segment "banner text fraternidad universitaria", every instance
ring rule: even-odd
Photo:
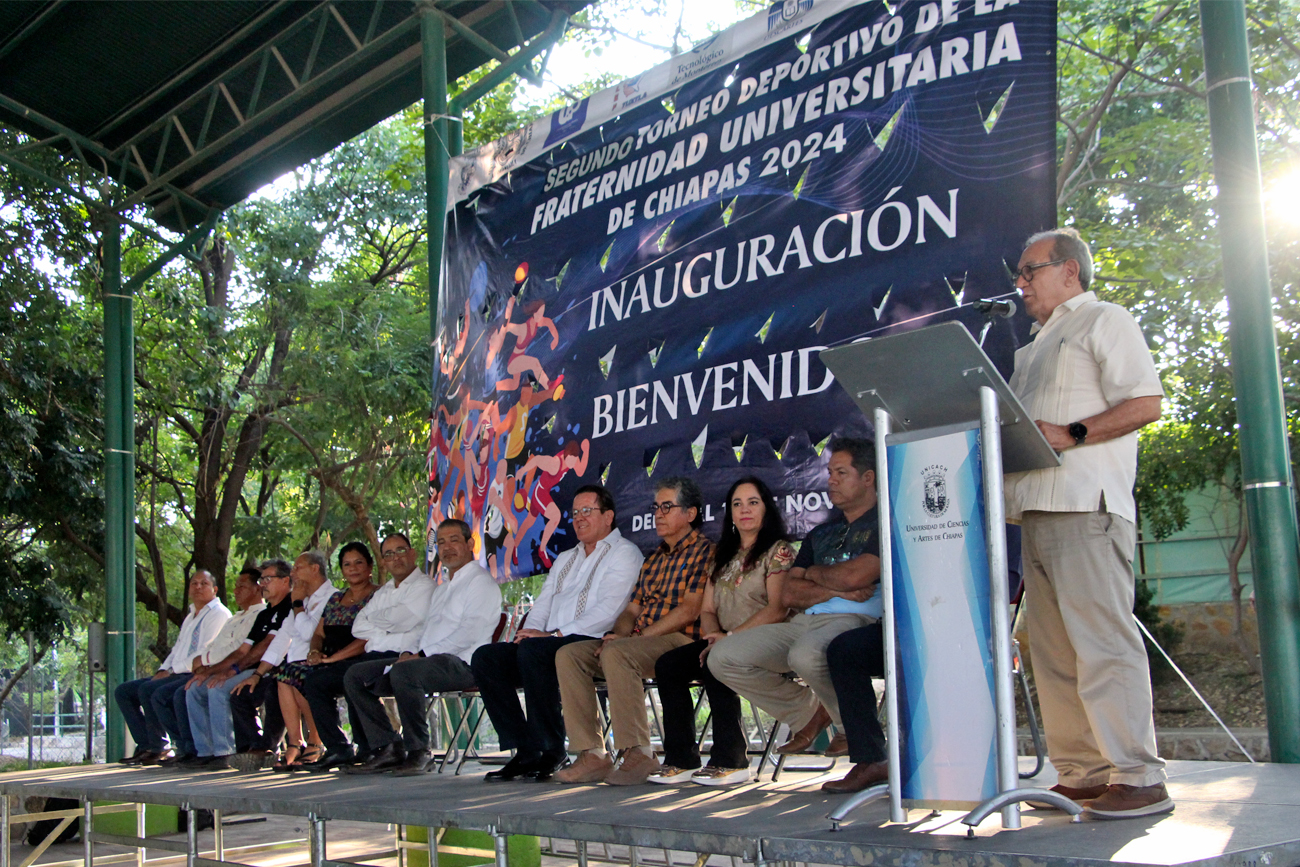
[[[430,523],[456,516],[472,524],[480,556],[500,580],[544,571],[556,553],[574,545],[568,510],[577,486],[603,482],[617,497],[619,529],[646,550],[656,542],[650,506],[658,478],[689,474],[706,492],[705,532],[715,536],[726,489],[743,474],[757,474],[773,488],[796,537],[827,516],[824,443],[834,435],[868,435],[869,424],[817,357],[822,348],[953,318],[966,323],[1005,375],[1029,325],[1023,316],[990,322],[966,304],[1014,291],[1010,274],[1027,236],[1054,223],[1055,5],[1044,2],[966,0],[897,4],[786,0],[658,66],[453,161],[430,444]]]

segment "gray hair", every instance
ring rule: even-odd
[[[330,576],[329,569],[329,562],[324,553],[316,549],[312,549],[303,553],[303,555],[313,565],[317,567],[324,580],[329,581]]]
[[[1030,236],[1025,243],[1026,248],[1044,240],[1053,240],[1052,259],[1076,260],[1079,266],[1078,279],[1083,290],[1088,291],[1093,278],[1093,262],[1089,246],[1082,238],[1078,231],[1071,227],[1064,227],[1036,233]]]

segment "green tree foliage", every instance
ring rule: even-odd
[[[1133,310],[1158,356],[1168,395],[1164,422],[1143,432],[1137,499],[1148,528],[1162,538],[1187,524],[1186,493],[1210,485],[1237,486],[1236,422],[1224,286],[1214,205],[1215,194],[1199,22],[1196,4],[1123,0],[1067,1],[1060,4],[1058,81],[1060,153],[1058,204],[1062,220],[1077,227],[1092,243],[1097,257],[1098,293]],[[1300,56],[1293,38],[1300,20],[1300,5],[1291,0],[1251,4],[1252,66],[1259,95],[1258,123],[1266,184],[1297,167],[1295,89],[1300,71]],[[1297,226],[1276,223],[1270,237],[1281,359],[1289,403],[1296,399],[1296,276],[1300,253]]]

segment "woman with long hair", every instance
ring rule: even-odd
[[[648,779],[659,784],[697,783],[719,787],[752,780],[742,722],[740,697],[710,674],[704,661],[715,643],[734,633],[762,625],[785,621],[790,612],[780,604],[783,581],[795,558],[778,505],[766,484],[756,477],[746,476],[732,485],[726,499],[721,537],[715,549],[715,567],[703,599],[700,620],[703,639],[665,653],[656,663],[656,679],[663,709],[664,743],[663,767]],[[701,769],[690,684],[702,682],[712,714],[713,746],[707,766]]]

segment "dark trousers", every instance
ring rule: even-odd
[[[115,690],[115,698],[122,713],[126,724],[139,750],[160,751],[164,748],[165,731],[155,712],[153,697],[156,692],[169,685],[174,689],[178,686],[182,687],[190,678],[190,674],[170,674],[163,678],[144,678],[122,683]]]
[[[741,720],[741,700],[735,692],[715,678],[699,661],[700,654],[708,644],[704,641],[697,641],[666,652],[655,663],[655,676],[663,711],[664,743],[664,764],[685,769],[698,768],[701,762],[696,738],[694,710],[690,688],[692,682],[701,682],[708,697],[713,735],[713,745],[708,764],[712,767],[733,769],[748,767],[747,744]]]
[[[345,676],[353,666],[377,660],[393,660],[399,655],[395,652],[385,651],[381,652],[368,652],[337,662],[313,666],[309,674],[304,678],[302,692],[307,702],[323,744],[331,752],[346,751],[350,746],[340,726],[337,699],[345,694]],[[348,707],[353,737],[358,753],[366,753],[370,749],[364,728],[350,701]]]
[[[428,696],[438,693],[472,688],[475,683],[469,665],[453,654],[436,654],[430,657],[411,659],[400,663],[384,660],[362,663],[351,667],[343,679],[349,706],[360,720],[370,749],[378,750],[398,740],[380,698],[392,695],[396,701],[402,730],[401,740],[407,752],[430,749],[427,713]],[[392,665],[388,674],[383,670]]]
[[[500,738],[502,749],[515,749],[526,758],[545,752],[563,752],[565,745],[565,732],[555,657],[561,647],[573,642],[593,640],[591,636],[571,635],[560,637],[530,638],[517,643],[504,642],[480,646],[472,656],[471,669],[486,709]],[[516,692],[523,688],[527,715],[519,702]]]
[[[241,753],[256,750],[273,751],[285,734],[285,726],[278,698],[278,681],[270,677],[261,677],[254,689],[232,694],[230,698],[230,708],[235,737],[235,749]],[[265,724],[259,723],[258,710],[265,706]]]
[[[177,675],[174,682],[170,677],[161,687],[153,690],[150,700],[157,720],[169,737],[175,753],[179,755],[196,755],[196,748],[189,724],[185,685],[191,679],[191,675]]]
[[[886,760],[885,737],[877,715],[877,700],[869,678],[884,676],[883,630],[880,623],[850,630],[837,636],[827,647],[827,660],[850,750],[850,760],[855,763],[873,763]]]

